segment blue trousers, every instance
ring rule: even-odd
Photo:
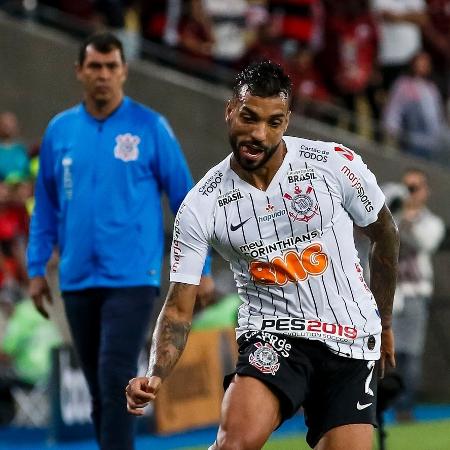
[[[149,331],[154,300],[159,293],[159,288],[148,286],[137,286],[120,288],[95,288],[76,291],[67,291],[62,293],[75,348],[82,369],[87,381],[92,399],[92,416],[97,440],[101,450],[134,450],[135,418],[127,412],[124,391],[129,379],[136,376],[138,357]]]

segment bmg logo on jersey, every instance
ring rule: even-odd
[[[250,263],[249,270],[252,279],[256,282],[267,285],[277,285],[282,286],[290,282],[296,283],[305,280],[310,276],[318,276],[324,273],[328,267],[329,262],[329,258],[322,250],[322,245],[319,243],[312,243],[300,252],[294,251],[289,251],[282,257],[278,256],[269,261],[253,261]]]

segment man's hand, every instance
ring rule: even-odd
[[[381,346],[380,369],[380,378],[384,377],[385,370],[387,363],[391,368],[395,368],[396,364],[395,358],[394,335],[391,327],[382,330],[381,339]]]
[[[212,303],[214,299],[215,285],[213,278],[210,276],[202,276],[200,283],[198,288],[196,301],[198,310],[200,310],[204,308]]]
[[[45,304],[44,299],[46,298],[49,303],[53,303],[50,290],[46,278],[43,276],[37,276],[30,279],[29,288],[29,293],[33,301],[36,308],[42,316],[48,319],[49,315],[44,305]]]
[[[145,414],[143,408],[144,408],[152,401],[154,400],[161,386],[162,378],[155,376],[143,377],[132,378],[125,389],[127,402],[127,409],[129,413],[138,416]]]

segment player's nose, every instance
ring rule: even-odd
[[[252,128],[251,133],[251,137],[255,140],[260,142],[264,142],[267,136],[267,128],[265,124],[263,123],[256,123]]]

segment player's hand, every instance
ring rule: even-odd
[[[47,319],[49,318],[48,312],[44,306],[45,302],[45,298],[50,304],[53,303],[51,294],[46,278],[43,276],[37,276],[30,279],[29,286],[29,292],[30,296],[33,301],[36,308],[41,315]]]
[[[381,339],[381,346],[380,369],[380,378],[383,378],[387,365],[392,368],[395,368],[396,364],[395,358],[394,337],[393,331],[391,327],[382,330]]]
[[[154,400],[161,386],[162,378],[155,376],[149,377],[137,377],[130,380],[125,390],[127,402],[127,409],[129,413],[134,415],[139,416],[144,414],[144,409],[150,402]]]

